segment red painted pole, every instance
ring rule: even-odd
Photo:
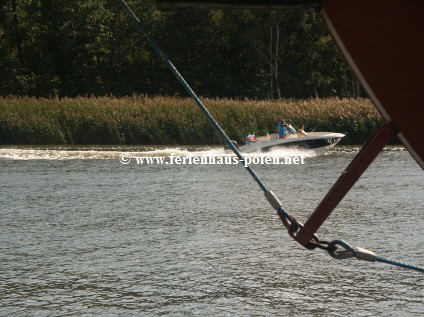
[[[295,238],[300,244],[305,245],[308,243],[319,228],[324,222],[363,173],[377,156],[383,148],[397,132],[397,130],[391,122],[387,122],[370,138],[339,178],[312,214],[307,220],[303,227],[295,236]]]

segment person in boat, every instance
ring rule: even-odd
[[[288,134],[294,134],[298,132],[289,124],[283,119],[282,118],[277,127],[278,133],[279,138],[286,138]]]
[[[300,125],[302,126],[298,129],[297,133],[298,137],[304,137],[309,135],[304,131],[304,125]]]
[[[244,143],[249,144],[256,142],[257,141],[256,137],[254,133],[251,134],[249,133],[246,138],[246,142]]]
[[[287,134],[287,128],[288,126],[284,119],[282,119],[278,124],[277,129],[279,138],[281,139],[286,138]]]

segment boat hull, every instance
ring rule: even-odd
[[[295,134],[283,139],[276,138],[271,136],[267,137],[258,138],[258,142],[253,143],[240,147],[240,150],[245,153],[249,153],[259,151],[264,152],[279,148],[291,148],[311,150],[315,151],[318,154],[325,154],[329,149],[337,144],[345,135],[340,133],[312,132],[307,136],[303,137],[299,137]]]

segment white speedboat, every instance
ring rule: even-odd
[[[329,149],[337,144],[345,135],[340,133],[326,132],[308,132],[306,136],[300,136],[296,133],[287,135],[287,137],[280,139],[277,133],[273,134],[267,134],[266,136],[258,137],[255,142],[251,142],[238,148],[239,150],[245,153],[249,153],[257,151],[268,151],[277,147],[295,147],[301,149],[305,149],[312,150],[319,155],[325,154]]]

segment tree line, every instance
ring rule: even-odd
[[[357,81],[341,56],[317,13],[296,11],[213,11],[160,12],[156,9],[154,0],[129,0],[128,4],[138,16],[144,26],[157,41],[192,87],[199,95],[212,98],[251,98],[264,99],[330,97],[356,97],[362,94]],[[138,94],[172,96],[185,96],[184,92],[143,37],[137,32],[116,0],[0,0],[0,96],[66,97],[85,96],[122,96]]]

